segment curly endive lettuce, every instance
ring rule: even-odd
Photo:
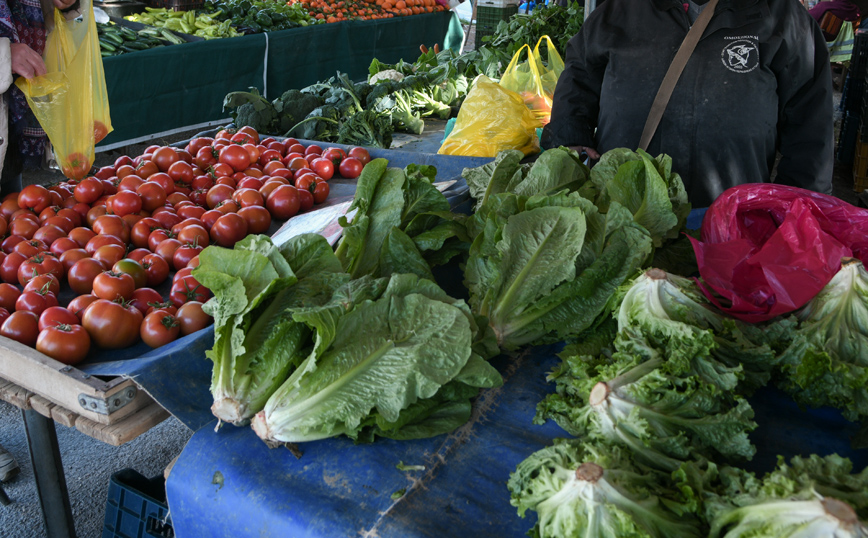
[[[813,455],[807,458],[794,458],[789,466],[780,457],[777,469],[758,481],[751,473],[733,468],[723,468],[716,488],[706,491],[705,514],[711,525],[710,538],[737,538],[741,537],[774,538],[868,538],[868,529],[859,519],[859,513],[864,515],[866,508],[866,488],[868,477],[864,471],[858,475],[849,474],[852,468],[849,460],[833,455],[824,458]]]
[[[634,450],[634,457],[644,465],[657,469],[672,472],[688,459],[718,454],[733,458],[750,459],[756,451],[747,434],[755,428],[752,409],[746,400],[679,368],[676,362],[669,362],[662,356],[648,360],[624,353],[616,353],[611,356],[564,356],[561,364],[549,377],[557,382],[556,392],[546,397],[538,406],[535,422],[552,419],[572,435],[583,438],[599,438]]]
[[[529,534],[541,538],[618,538],[631,537],[668,538],[672,537],[687,538],[703,536],[698,518],[691,513],[693,505],[684,498],[684,485],[673,484],[669,474],[645,470],[634,463],[629,451],[617,446],[577,440],[557,440],[555,444],[536,452],[520,463],[508,481],[512,505],[518,508],[519,515],[524,517],[527,510],[536,511],[539,520]]]
[[[651,268],[635,279],[624,294],[614,314],[618,323],[618,333],[614,345],[619,351],[633,353],[649,359],[662,355],[670,362],[682,362],[685,370],[692,369],[696,374],[726,390],[732,390],[738,385],[742,392],[751,393],[768,382],[773,368],[777,363],[776,352],[769,343],[769,337],[792,325],[783,320],[770,332],[754,325],[741,322],[721,312],[710,303],[693,280]],[[696,358],[711,356],[712,361],[701,361]]]
[[[833,406],[841,409],[845,417],[851,420],[857,420],[868,415],[868,273],[861,262],[852,258],[844,261],[840,270],[824,288],[797,313],[799,328],[793,332],[793,341],[781,356],[782,380],[779,385],[802,405],[814,407]]]

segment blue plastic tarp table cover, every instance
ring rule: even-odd
[[[532,425],[536,404],[555,387],[545,379],[557,362],[555,345],[530,349],[516,357],[500,356],[493,362],[505,377],[504,387],[484,391],[475,403],[471,421],[452,434],[416,441],[378,440],[370,445],[355,445],[346,437],[302,444],[300,459],[284,448],[269,449],[248,427],[223,426],[217,433],[209,426],[194,434],[174,466],[167,482],[167,496],[176,536],[183,538],[207,536],[232,536],[238,538],[258,536],[325,537],[371,536],[391,538],[462,536],[507,538],[523,536],[534,523],[534,515],[522,520],[510,504],[506,482],[518,463],[537,450],[568,434],[552,423]],[[772,469],[777,455],[838,453],[852,458],[858,469],[868,464],[868,450],[852,451],[847,440],[857,427],[832,410],[803,412],[788,398],[772,388],[762,390],[752,399],[759,427],[751,436],[759,451],[748,467],[759,472]],[[400,471],[397,464],[425,466],[423,471]]]

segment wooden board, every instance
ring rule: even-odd
[[[68,427],[74,427],[84,434],[111,445],[119,446],[134,439],[160,423],[171,415],[154,402],[113,424],[101,424],[62,407],[7,380],[0,378],[0,399],[6,401],[23,409],[32,409],[45,416],[53,419],[57,422]]]
[[[97,423],[108,425],[118,422],[155,402],[145,391],[139,389],[132,380],[116,377],[101,379],[59,362],[27,346],[6,338],[0,338],[0,377],[28,391],[35,393],[53,403]],[[108,402],[128,389],[136,391],[134,398],[127,404],[109,413],[100,412],[97,408],[82,407],[90,398]]]

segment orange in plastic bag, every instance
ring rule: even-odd
[[[526,105],[543,124],[547,124],[550,120],[552,99],[557,81],[564,68],[564,63],[549,36],[542,36],[532,51],[529,46],[525,45],[516,52],[500,80],[500,85],[521,95]],[[546,40],[548,63],[544,62],[541,54],[540,47]],[[523,57],[526,48],[527,58],[524,62],[518,61]]]
[[[474,81],[471,88],[460,109],[453,129],[440,147],[438,154],[484,157],[494,157],[501,151],[512,149],[519,150],[528,155],[539,150],[535,129],[542,125],[524,103],[520,95],[501,86],[483,75],[479,75]]]
[[[54,25],[47,37],[44,57],[47,71],[45,75],[29,79],[20,76],[15,83],[26,96],[28,103],[53,146],[58,162],[64,175],[72,179],[81,179],[89,173],[95,156],[95,145],[112,130],[106,86],[96,27],[90,0],[81,0],[81,17],[67,20],[57,8],[54,13]]]

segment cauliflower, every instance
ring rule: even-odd
[[[374,84],[381,80],[388,80],[399,81],[403,79],[404,75],[400,72],[393,69],[389,69],[378,72],[371,76],[369,80],[369,84]]]

